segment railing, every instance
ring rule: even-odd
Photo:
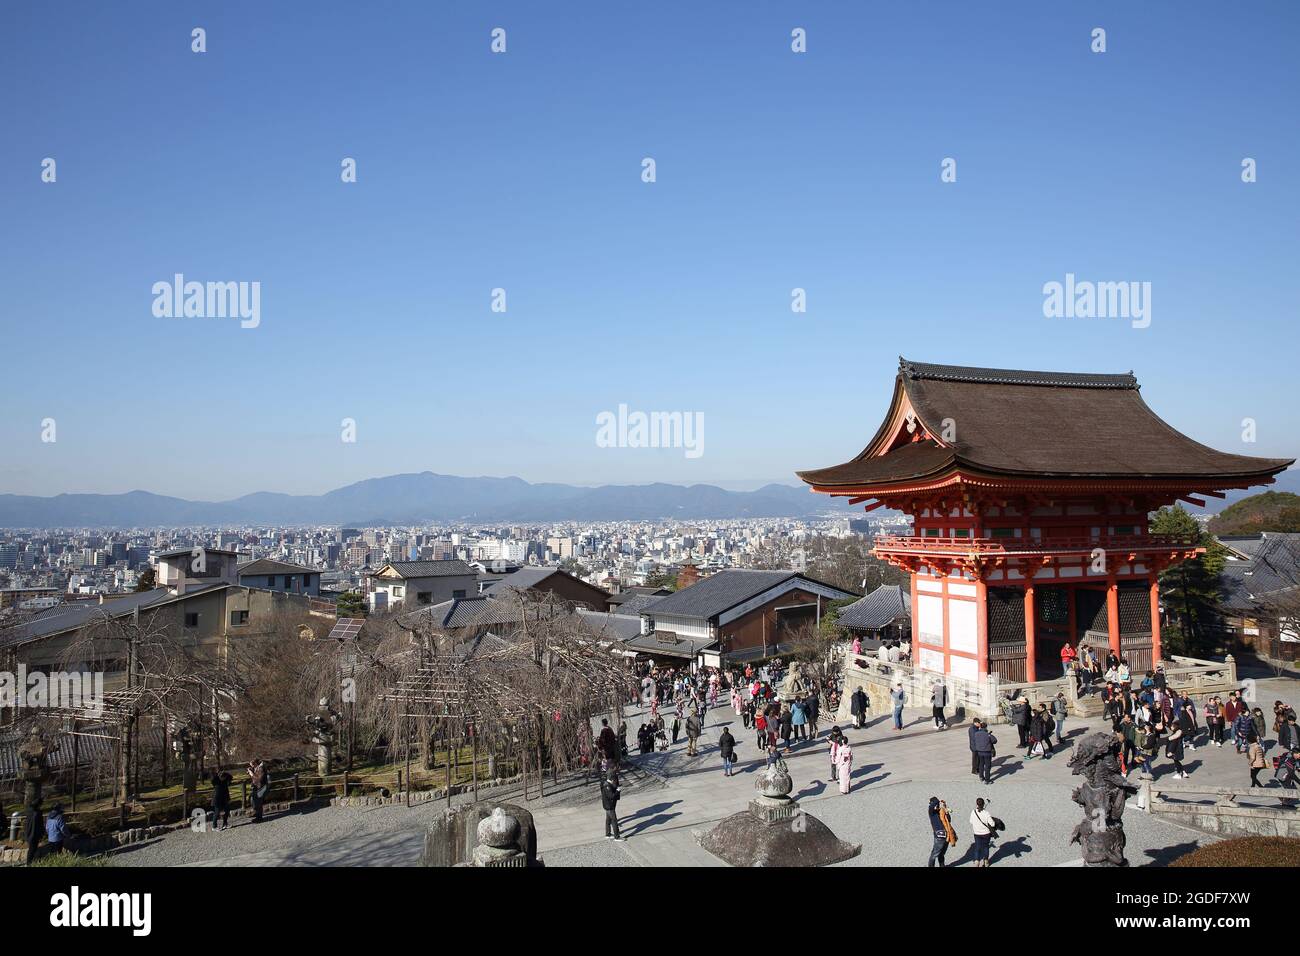
[[[337,606],[336,602],[324,599],[308,596],[307,601],[308,609],[310,613],[314,613],[337,616]]]
[[[1228,654],[1223,663],[1173,655],[1164,664],[1165,679],[1171,688],[1180,691],[1186,690],[1193,695],[1237,689],[1238,682],[1235,658]]]
[[[1238,799],[1262,800],[1270,804],[1282,803],[1280,809],[1296,809],[1300,801],[1300,790],[1277,786],[1234,788],[1189,785],[1185,781],[1175,785],[1168,785],[1149,780],[1142,780],[1140,786],[1145,798],[1144,803],[1148,812],[1162,807],[1171,809],[1181,807],[1209,807],[1204,798],[1214,799],[1213,808],[1266,809],[1246,807],[1238,803]],[[1170,797],[1186,799],[1169,800]]]
[[[925,554],[950,554],[982,556],[1034,555],[1067,552],[1089,553],[1098,548],[1109,551],[1153,551],[1194,549],[1199,546],[1195,537],[1182,535],[1112,535],[1030,538],[1013,538],[881,535],[874,539],[874,549],[896,553]]]
[[[1063,678],[1033,683],[1004,683],[993,673],[985,680],[970,680],[927,670],[908,664],[882,662],[873,654],[854,654],[846,651],[845,674],[866,674],[891,688],[901,683],[907,698],[907,706],[929,708],[933,685],[941,680],[947,688],[947,705],[977,716],[985,716],[995,720],[1001,720],[1000,698],[1017,692],[1035,706],[1041,702],[1049,702],[1067,683]],[[888,697],[872,696],[871,711],[876,714],[887,713],[890,708]],[[847,684],[842,709],[847,707],[848,689]]]

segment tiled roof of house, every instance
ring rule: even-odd
[[[898,585],[882,585],[866,596],[855,602],[840,609],[837,621],[838,626],[856,630],[878,630],[901,618],[910,616],[910,591]]]
[[[790,570],[766,570],[728,569],[717,572],[667,596],[658,599],[641,611],[652,616],[663,615],[708,619],[720,614],[774,587],[796,578],[812,582],[811,578]],[[848,592],[839,591],[845,597],[853,596]]]
[[[1300,533],[1277,533],[1269,532],[1262,535],[1249,560],[1227,561],[1224,565],[1220,579],[1223,590],[1223,603],[1226,607],[1240,611],[1250,611],[1275,601],[1282,592],[1300,587]]]
[[[318,570],[295,564],[267,558],[260,558],[238,566],[237,571],[238,575],[295,574],[320,574]]]
[[[430,560],[426,561],[412,561],[390,562],[384,566],[391,568],[402,578],[420,578],[446,576],[474,576],[475,572],[466,562],[458,560]]]

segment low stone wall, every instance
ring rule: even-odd
[[[67,841],[67,849],[80,855],[97,855],[166,835],[179,830],[190,828],[192,824],[190,818],[172,823],[125,829],[93,837],[70,836]],[[23,864],[26,858],[26,848],[0,848],[0,864]],[[296,804],[288,802],[264,804],[264,813],[279,812],[302,806],[313,801],[300,801]],[[252,815],[252,807],[245,809],[232,809],[230,813],[232,820]],[[205,811],[205,825],[211,825],[211,809],[199,807]]]
[[[961,719],[978,717],[992,723],[1006,723],[999,704],[1002,696],[1017,692],[1033,705],[1053,699],[1057,693],[1065,689],[1066,681],[1062,679],[1026,684],[1005,684],[993,679],[983,682],[976,682],[916,669],[904,664],[887,664],[872,656],[846,654],[843,671],[844,685],[840,706],[835,716],[836,723],[852,722],[850,697],[857,688],[862,687],[868,695],[870,716],[878,716],[892,714],[890,690],[902,682],[907,708],[930,709],[933,684],[942,679],[947,689],[947,715]]]
[[[1139,805],[1150,814],[1225,837],[1240,836],[1265,836],[1300,837],[1300,812],[1295,801],[1300,800],[1300,791],[1272,787],[1246,788],[1200,787],[1182,784],[1164,786],[1149,779],[1140,781]],[[1243,799],[1253,802],[1275,803],[1267,806],[1242,806],[1236,802]],[[1203,802],[1213,798],[1213,803]]]
[[[1292,808],[1261,808],[1166,804],[1148,808],[1153,815],[1202,830],[1227,837],[1242,836],[1275,836],[1300,838],[1300,815]]]
[[[405,805],[407,801],[407,793],[399,791],[387,795],[379,794],[371,794],[331,798],[329,805],[333,807],[367,807],[397,805]],[[446,788],[441,789],[413,791],[409,794],[412,805],[447,799]],[[523,777],[519,775],[506,778],[498,778],[488,782],[481,782],[478,789],[480,794],[502,787],[519,783]],[[473,793],[473,783],[453,785],[451,791],[452,796]]]

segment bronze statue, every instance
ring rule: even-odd
[[[1120,747],[1118,739],[1112,733],[1098,732],[1089,735],[1077,743],[1069,762],[1073,774],[1084,776],[1084,782],[1072,792],[1072,800],[1084,808],[1085,817],[1072,831],[1071,843],[1080,842],[1086,866],[1127,866],[1124,851],[1126,840],[1121,819],[1127,798],[1138,790],[1130,785],[1120,770],[1117,757]]]
[[[779,696],[782,701],[792,701],[800,697],[807,697],[815,690],[815,683],[803,673],[802,666],[799,661],[793,661],[781,685]]]

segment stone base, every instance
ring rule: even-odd
[[[760,796],[750,802],[748,812],[753,814],[764,823],[774,823],[791,819],[799,810],[799,803],[792,799],[779,800]]]
[[[703,848],[734,867],[807,867],[828,865],[853,858],[861,852],[861,845],[840,841],[823,822],[795,807],[785,818],[767,822],[752,808],[739,812],[723,820],[711,830],[696,837]]]
[[[477,836],[477,825],[497,807],[502,808],[519,822],[521,830],[518,849],[523,862],[498,863],[493,861],[492,865],[524,866],[529,867],[542,865],[536,855],[537,838],[532,813],[518,805],[493,801],[489,799],[456,807],[443,813],[432,821],[425,833],[425,848],[420,865],[427,867],[450,867],[476,864],[475,853],[479,846]]]

